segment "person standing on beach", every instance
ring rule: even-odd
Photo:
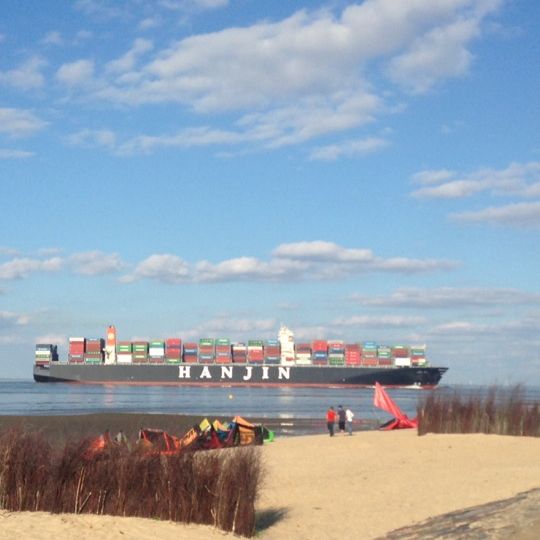
[[[346,422],[346,427],[348,432],[351,437],[352,434],[352,425],[354,414],[349,407],[345,410]]]
[[[331,405],[326,414],[327,427],[329,432],[330,437],[334,436],[334,426],[336,419],[336,414],[334,409]]]
[[[344,409],[342,405],[340,405],[339,404],[337,413],[338,415],[338,425],[340,433],[345,433],[346,414]]]

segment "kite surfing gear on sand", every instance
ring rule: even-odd
[[[407,415],[401,411],[397,404],[393,401],[380,384],[376,382],[373,402],[374,406],[383,410],[394,416],[394,418],[380,426],[380,430],[386,430],[410,428],[414,428],[418,427],[418,422],[417,418],[409,419]]]

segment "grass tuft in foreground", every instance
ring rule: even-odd
[[[67,443],[63,449],[54,449],[40,433],[11,430],[0,436],[0,508],[12,511],[46,511],[54,513],[81,513],[144,517],[188,523],[206,524],[247,537],[253,536],[255,529],[255,503],[260,484],[262,467],[259,448],[241,447],[211,451],[185,452],[179,455],[144,454],[137,448],[130,450],[124,447],[111,447],[96,455],[87,455],[88,439]]]
[[[418,421],[418,434],[435,433],[477,433],[540,437],[540,402],[530,403],[525,398],[523,387],[517,386],[510,390],[502,390],[495,387],[490,388],[485,396],[463,396],[457,391],[452,394],[443,394],[434,392],[421,401],[417,409]]]

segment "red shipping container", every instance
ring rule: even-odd
[[[361,365],[370,366],[377,366],[378,364],[378,360],[375,358],[366,358],[364,357],[361,361]]]

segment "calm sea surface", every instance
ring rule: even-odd
[[[389,417],[386,413],[373,407],[373,389],[307,388],[245,388],[144,386],[53,384],[46,384],[25,380],[0,380],[0,415],[55,415],[120,412],[233,416],[238,414],[248,417],[299,419],[323,419],[328,406],[341,404],[350,407],[358,418],[386,421]],[[428,391],[406,389],[389,389],[388,393],[406,414],[414,416],[419,400],[428,395]],[[441,386],[435,392],[452,392],[457,390],[463,395],[484,395],[489,387],[477,386]],[[525,400],[540,402],[540,387],[524,387]]]

